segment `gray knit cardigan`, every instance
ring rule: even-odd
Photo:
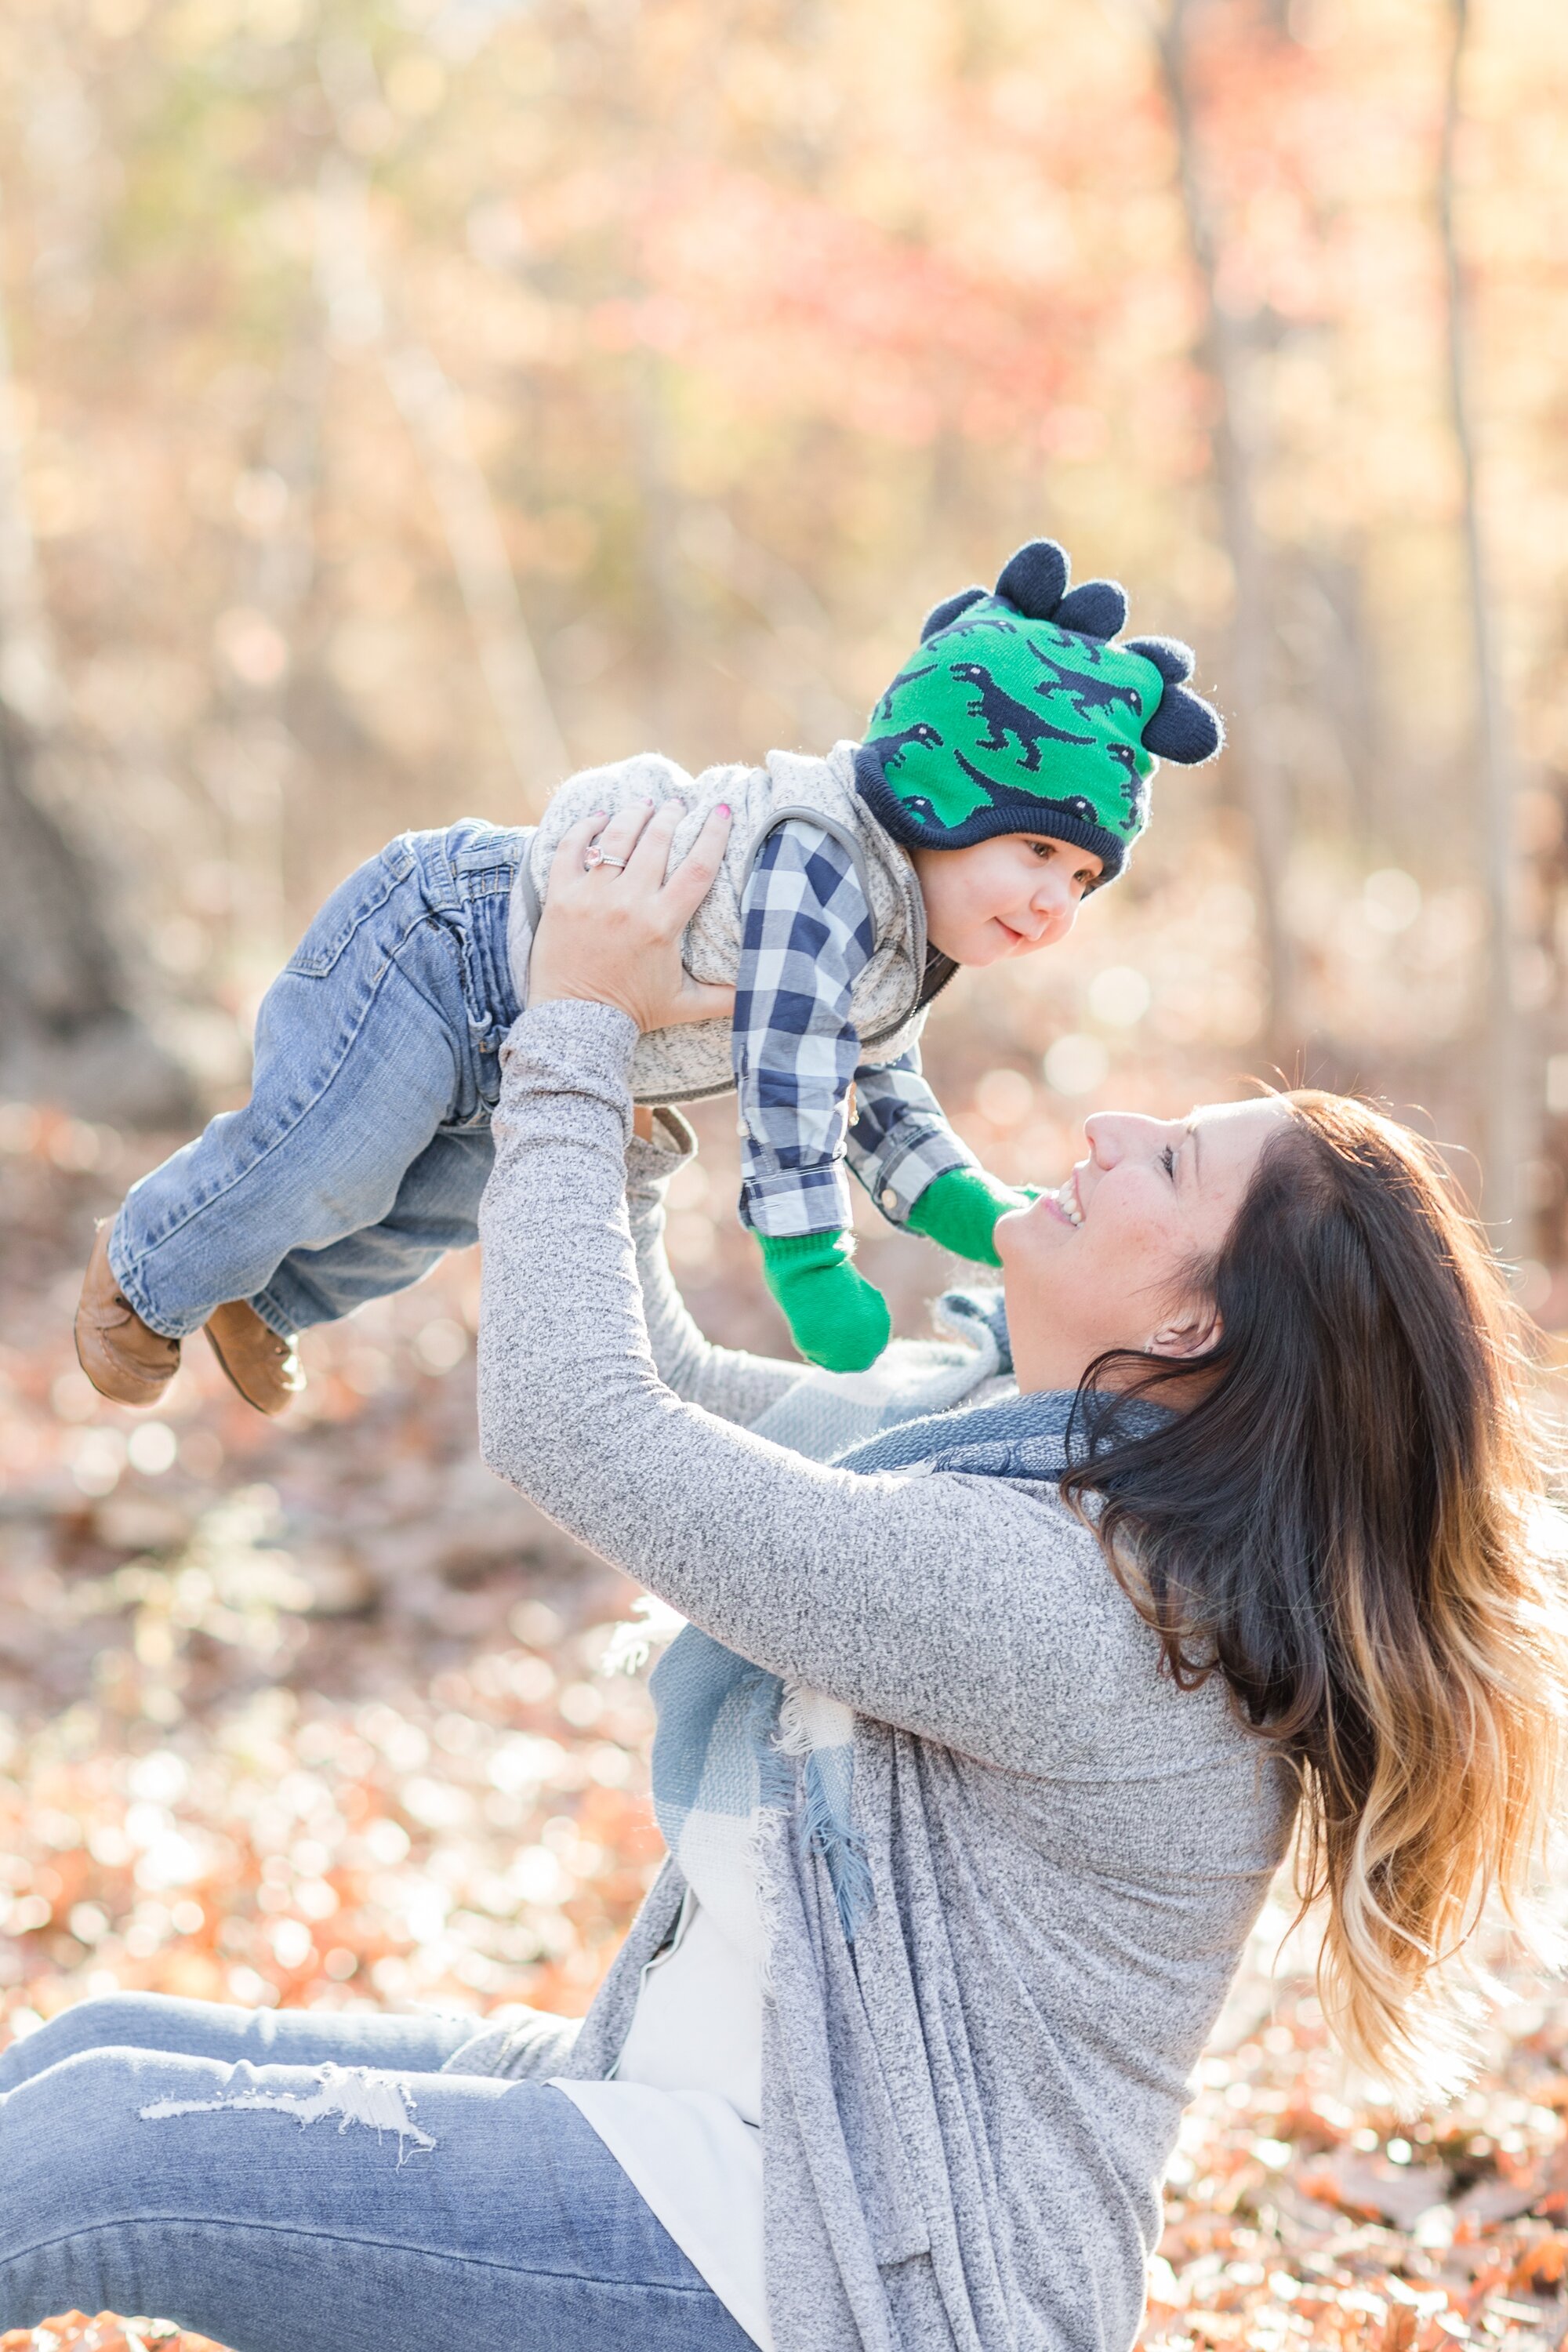
[[[485,1459],[567,1528],[717,1638],[759,1664],[843,1699],[856,1709],[855,1808],[875,1882],[874,1913],[847,1948],[825,1868],[780,1814],[760,1856],[769,1951],[763,2015],[764,2206],[769,2310],[779,2352],[1126,2352],[1139,2326],[1165,2165],[1198,2057],[1288,1838],[1294,1803],[1286,1769],[1231,1721],[1218,1682],[1184,1694],[1159,1671],[1158,1644],[1052,1486],[953,1475],[861,1475],[816,1465],[748,1431],[800,1369],[708,1347],[685,1316],[661,1256],[657,1155],[639,1146],[634,1169],[642,1281],[626,1202],[634,1025],[612,1007],[555,1001],[524,1013],[505,1048],[494,1167],[481,1213],[484,1271],[479,1407]],[[683,1888],[671,1864],[651,1891],[580,2033],[544,2019],[478,2042],[469,2062],[511,2074],[605,2075],[626,2031],[643,1965],[667,1935]]]

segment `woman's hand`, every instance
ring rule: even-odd
[[[716,877],[732,823],[728,806],[714,808],[682,862],[665,878],[671,837],[686,809],[673,799],[655,810],[648,803],[624,810],[608,820],[600,812],[564,835],[554,859],[529,966],[529,1004],[563,998],[605,1003],[624,1011],[644,1033],[669,1025],[727,1016],[732,1008],[733,989],[694,982],[680,961],[679,942],[685,928]]]

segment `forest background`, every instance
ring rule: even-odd
[[[1057,1181],[1099,1102],[1169,1111],[1278,1076],[1373,1090],[1440,1139],[1505,1254],[1549,1360],[1568,1312],[1567,701],[1568,14],[1540,0],[10,0],[0,19],[0,1996],[12,2030],[116,1983],[253,2000],[585,2003],[652,1864],[641,1686],[597,1671],[632,1593],[488,1479],[473,1444],[471,1260],[306,1345],[310,1392],[277,1428],[246,1412],[199,1352],[152,1421],[98,1403],[72,1365],[68,1324],[94,1219],[199,1117],[243,1097],[255,1005],[321,896],[394,832],[471,814],[524,822],[567,768],[657,743],[689,767],[856,734],[928,606],[1041,530],[1128,586],[1138,628],[1188,636],[1232,732],[1220,764],[1157,778],[1152,833],[1066,950],[957,984],[932,1015],[927,1066],[976,1150],[1005,1175]],[[1204,2068],[1154,2280],[1151,2342],[1556,2342],[1563,2331],[1563,2024],[1553,1990],[1499,1953],[1517,1991],[1469,2104],[1410,2126],[1338,2078],[1279,1908]],[[677,1270],[715,1337],[782,1345],[734,1215],[733,1118],[714,1108],[671,1223]],[[912,1330],[952,1265],[866,1218],[864,1257]]]

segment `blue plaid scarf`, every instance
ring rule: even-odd
[[[763,1813],[795,1802],[796,1759],[802,1759],[801,1835],[826,1865],[845,1937],[851,1942],[873,1899],[869,1867],[852,1814],[854,1713],[847,1706],[757,1667],[689,1624],[681,1630],[650,1678],[658,1717],[652,1756],[653,1801],[660,1832],[697,1899],[740,1950],[763,1959],[753,1852]],[[955,1345],[896,1343],[868,1374],[808,1373],[755,1424],[756,1433],[859,1474],[937,1471],[1055,1482],[1067,1465],[1074,1393],[994,1394],[990,1401],[963,1402],[1012,1370],[1000,1294],[949,1293],[938,1311]]]

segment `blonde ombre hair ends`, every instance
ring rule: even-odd
[[[1104,1498],[1094,1520],[1114,1570],[1161,1638],[1167,1669],[1185,1686],[1221,1673],[1239,1718],[1293,1761],[1301,1789],[1297,1876],[1303,1906],[1321,1906],[1321,1995],[1346,2053],[1395,2088],[1437,2091],[1462,2080],[1468,2036],[1457,1981],[1466,1946],[1489,1900],[1529,1929],[1531,1889],[1557,1805],[1568,1687],[1568,1631],[1546,1503],[1547,1461],[1528,1409],[1529,1364],[1502,1278],[1435,1151],[1405,1127],[1354,1098],[1302,1091],[1285,1097],[1293,1115],[1265,1148],[1223,1249],[1192,1276],[1218,1307],[1217,1343],[1199,1360],[1101,1360],[1079,1397],[1089,1450],[1066,1487]],[[1122,1402],[1165,1391],[1180,1410],[1152,1434],[1119,1429]]]

